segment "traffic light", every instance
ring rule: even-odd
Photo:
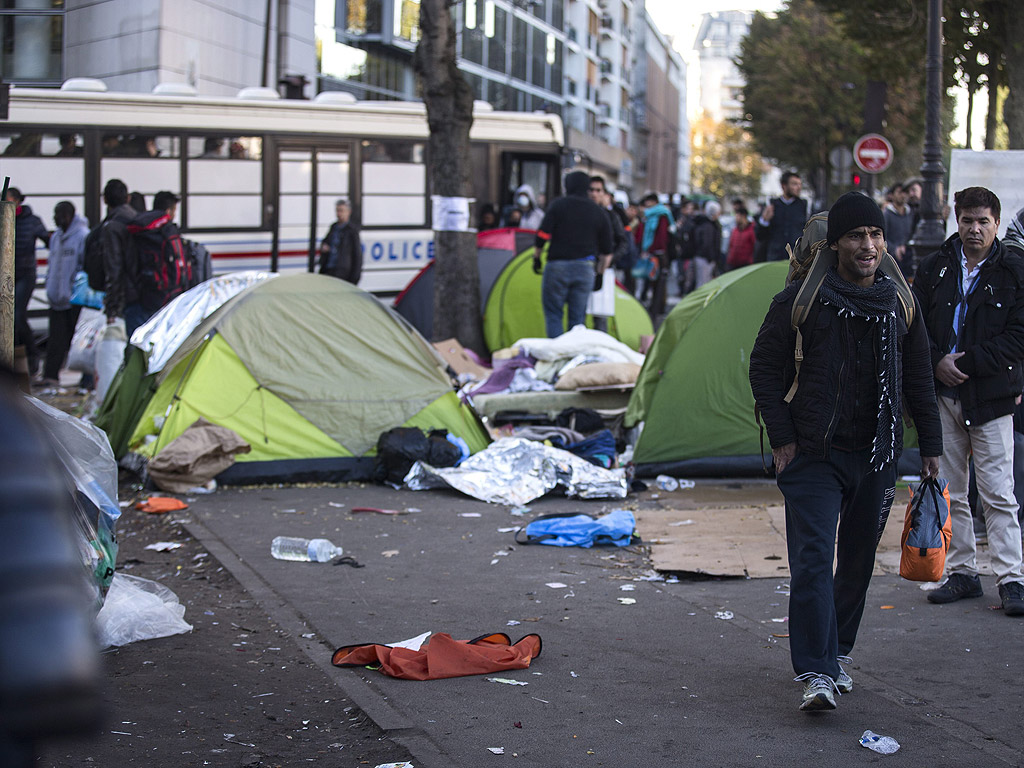
[[[851,178],[851,182],[854,187],[860,187],[862,179],[860,173],[853,173]]]

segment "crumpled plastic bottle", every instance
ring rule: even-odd
[[[881,736],[870,730],[865,730],[859,740],[861,745],[870,749],[880,754],[892,754],[899,750],[900,744],[893,738],[886,736]]]
[[[670,492],[678,490],[679,486],[679,482],[673,477],[666,475],[658,475],[656,479],[656,483],[659,488],[664,491]]]

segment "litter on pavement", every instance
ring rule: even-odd
[[[628,510],[616,509],[601,517],[596,518],[584,513],[562,513],[543,515],[530,522],[521,533],[516,533],[516,542],[520,544],[540,544],[565,547],[577,546],[587,548],[597,545],[628,546],[632,541],[636,523],[633,513]]]
[[[158,542],[144,546],[146,550],[151,550],[161,552],[170,551],[178,548],[182,546],[180,543],[163,541],[165,542]]]
[[[152,496],[145,500],[138,502],[135,506],[136,509],[152,514],[160,514],[187,509],[189,505],[180,500],[170,497]]]
[[[507,678],[490,677],[485,679],[490,682],[505,684],[515,686],[523,686],[528,685],[528,682],[523,681],[519,681]]]
[[[865,730],[859,740],[861,745],[880,754],[893,754],[900,749],[900,744],[893,738],[886,736],[881,736],[870,730]]]
[[[480,500],[518,506],[522,506],[560,487],[567,496],[583,498],[626,498],[627,484],[624,470],[598,467],[571,453],[523,438],[503,438],[465,460],[458,467],[436,468],[417,461],[405,477],[404,483],[412,490],[424,490],[434,488],[452,488]]]
[[[731,620],[735,617],[732,611],[724,610],[722,611],[718,611],[715,613],[715,617],[722,620]]]
[[[116,573],[96,620],[101,647],[120,646],[137,641],[170,636],[191,631],[193,627],[184,620],[185,608],[171,590],[155,581],[121,573]]]

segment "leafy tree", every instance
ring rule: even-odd
[[[692,155],[691,168],[692,182],[695,188],[713,195],[720,200],[735,197],[754,198],[759,194],[763,160],[753,149],[753,141],[749,132],[742,126],[730,121],[715,122],[705,114],[694,124],[692,132]]]

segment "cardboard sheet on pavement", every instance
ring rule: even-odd
[[[637,511],[637,532],[651,549],[652,564],[658,571],[676,571],[724,576],[746,576],[752,578],[789,578],[785,533],[785,514],[782,505],[721,508],[673,509],[669,508],[647,509]],[[878,550],[875,573],[898,573],[904,509],[896,503]],[[688,521],[694,522],[681,525],[671,525]]]

